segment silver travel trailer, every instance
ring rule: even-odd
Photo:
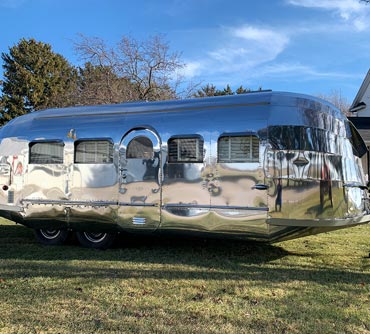
[[[97,248],[108,247],[118,232],[149,233],[159,232],[192,233],[203,236],[222,236],[273,242],[370,222],[368,194],[360,159],[368,150],[354,127],[340,111],[325,101],[305,95],[275,92],[257,92],[243,95],[173,101],[132,103],[86,107],[78,107],[38,111],[14,119],[0,129],[0,215],[21,224],[33,228],[39,241],[46,244],[59,244],[65,241],[69,233],[75,232],[82,245]]]

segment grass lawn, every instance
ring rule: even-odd
[[[121,239],[119,244],[112,249],[101,251],[82,248],[75,244],[57,247],[48,247],[40,245],[36,242],[30,229],[0,219],[0,333],[39,333],[67,334],[85,333],[239,333],[370,333],[370,225],[362,226],[271,245],[265,245],[231,241],[163,238],[132,238]]]

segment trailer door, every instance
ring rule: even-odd
[[[155,230],[158,226],[160,222],[161,177],[161,164],[160,139],[154,131],[147,129],[135,129],[126,134],[121,141],[119,149],[119,184],[118,207],[118,216],[117,220],[119,225],[126,230]]]
[[[268,209],[267,198],[268,185],[264,174],[263,167],[264,153],[265,149],[261,140],[255,132],[242,132],[238,133],[222,133],[217,139],[217,159],[207,180],[210,188],[212,209],[218,218],[219,224],[218,229],[228,229],[230,233],[240,234],[238,233],[248,234],[252,237],[257,238],[262,238],[266,237],[267,231],[266,221]]]

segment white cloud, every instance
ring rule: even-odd
[[[349,23],[358,31],[362,31],[366,30],[369,26],[370,16],[369,14],[370,6],[367,6],[358,0],[287,0],[287,3],[297,6],[308,8],[316,8],[325,10],[332,11],[341,17],[341,19]]]
[[[283,82],[295,83],[317,82],[321,84],[324,82],[358,80],[358,75],[350,72],[325,69],[325,63],[316,63],[316,57],[311,61],[305,53],[301,56],[301,51],[296,48],[298,42],[305,39],[302,35],[323,33],[323,39],[326,33],[339,33],[327,22],[312,27],[303,21],[300,25],[295,25],[295,29],[291,29],[293,22],[280,27],[265,27],[250,25],[244,25],[231,28],[223,28],[216,31],[212,40],[215,47],[210,49],[205,48],[204,53],[199,54],[199,58],[191,60],[183,72],[187,78],[201,79],[221,87],[227,84],[234,85],[245,85],[269,87],[273,81],[283,88]],[[292,47],[293,57],[285,52],[288,47]],[[326,57],[325,51],[322,56]]]
[[[237,37],[239,37],[243,39],[255,41],[260,43],[264,43],[269,42],[269,43],[274,42],[276,45],[283,46],[288,43],[289,40],[287,36],[284,34],[275,30],[263,28],[259,28],[252,26],[241,26],[243,27],[236,28],[233,33]]]
[[[246,25],[239,27],[226,29],[227,35],[226,37],[227,41],[223,41],[223,46],[209,52],[208,55],[210,60],[214,66],[212,67],[214,71],[237,71],[242,70],[244,71],[254,66],[273,60],[286,48],[289,43],[289,37],[285,33],[270,29]]]
[[[237,37],[241,38],[248,46],[257,47],[261,51],[266,53],[267,58],[274,58],[277,56],[285,49],[289,42],[289,38],[287,34],[283,32],[280,32],[275,29],[258,28],[251,26],[244,26],[234,30],[233,34]]]
[[[186,64],[179,72],[180,75],[185,77],[186,78],[191,78],[197,76],[200,71],[202,71],[202,66],[201,62],[193,61],[188,61],[190,62],[186,62]]]
[[[258,69],[258,73],[255,73],[258,77],[263,76],[274,76],[287,78],[290,77],[299,78],[300,81],[312,80],[329,78],[334,79],[358,79],[358,75],[353,73],[349,73],[329,71],[321,71],[311,66],[298,63],[276,63],[274,64],[268,64]]]
[[[206,51],[206,55],[201,58],[188,62],[186,67],[180,73],[188,78],[213,75],[222,76],[229,76],[233,74],[239,75],[242,73],[246,73],[253,68],[274,60],[283,52],[288,45],[290,40],[288,35],[275,29],[264,28],[248,25],[238,26],[240,27],[228,28],[222,28],[215,33],[218,37],[218,43],[219,47],[209,51]]]

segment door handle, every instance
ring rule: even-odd
[[[266,190],[270,187],[268,185],[262,184],[255,184],[252,188],[252,189],[261,190]]]

